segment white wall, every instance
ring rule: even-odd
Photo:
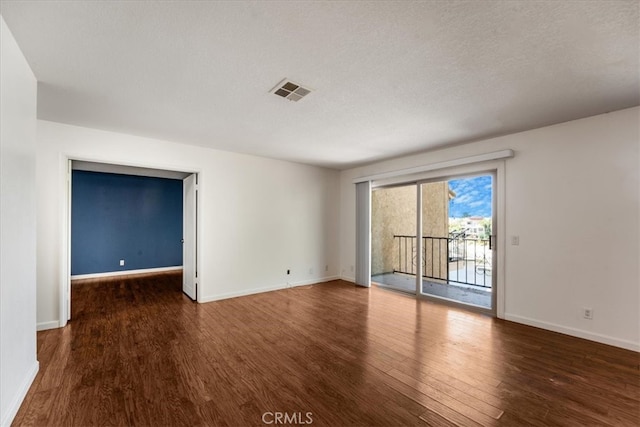
[[[378,163],[341,172],[340,251],[341,275],[348,280],[354,279],[350,268],[355,262],[355,191],[353,178],[505,149],[515,149],[515,158],[506,161],[506,193],[505,234],[520,236],[520,246],[506,246],[504,311],[506,319],[640,351],[640,226],[639,146],[640,108],[629,109],[502,137]],[[582,319],[582,307],[593,307],[594,320]]]
[[[10,425],[38,370],[36,358],[36,229],[35,180],[36,114],[36,79],[3,19],[0,16],[0,77],[0,279],[0,426]]]
[[[64,277],[65,259],[61,246],[64,239],[66,223],[64,218],[65,194],[65,158],[70,157],[76,159],[175,170],[199,172],[200,264],[199,272],[200,286],[198,297],[201,302],[286,287],[287,283],[296,284],[311,283],[338,277],[338,248],[337,241],[338,217],[339,173],[333,170],[281,161],[208,149],[198,147],[38,120],[37,170],[38,210],[38,322],[40,329],[59,326],[60,318],[60,284]],[[291,276],[286,275],[286,269],[291,269]]]

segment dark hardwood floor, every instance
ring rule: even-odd
[[[13,425],[60,426],[120,425],[179,426],[216,425],[237,426],[275,424],[276,420],[321,425],[548,426],[637,426],[640,422],[640,387],[639,354],[424,301],[377,288],[362,288],[340,281],[202,304],[193,303],[180,292],[181,275],[173,273],[146,277],[87,282],[73,285],[73,319],[66,328],[37,333],[40,371]]]

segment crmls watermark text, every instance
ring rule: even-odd
[[[265,424],[276,424],[274,425],[283,424],[293,424],[304,425],[313,423],[313,413],[309,412],[304,413],[300,412],[294,412],[290,413],[286,412],[277,412],[266,412],[262,414],[262,422]]]

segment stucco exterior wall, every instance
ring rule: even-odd
[[[397,265],[399,255],[398,240],[393,238],[394,235],[416,236],[416,189],[414,184],[409,186],[387,188],[374,190],[372,194],[372,218],[371,222],[372,236],[372,258],[371,263],[372,275],[392,272]],[[448,213],[449,187],[446,181],[422,184],[422,192],[423,236],[434,237],[448,237]],[[447,253],[445,241],[441,242],[441,251],[438,255],[438,241],[434,239],[435,258],[440,260],[440,267],[436,261],[434,270],[432,261],[430,239],[427,239],[427,256],[426,273],[446,280],[446,273]],[[415,269],[415,252],[412,252],[411,268]]]

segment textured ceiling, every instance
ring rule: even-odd
[[[38,116],[43,119],[336,168],[340,168],[485,137],[505,134],[639,105],[639,1],[551,1],[317,2],[114,2],[2,1],[0,10],[39,81]],[[268,92],[285,77],[314,90],[300,102],[291,102]]]

